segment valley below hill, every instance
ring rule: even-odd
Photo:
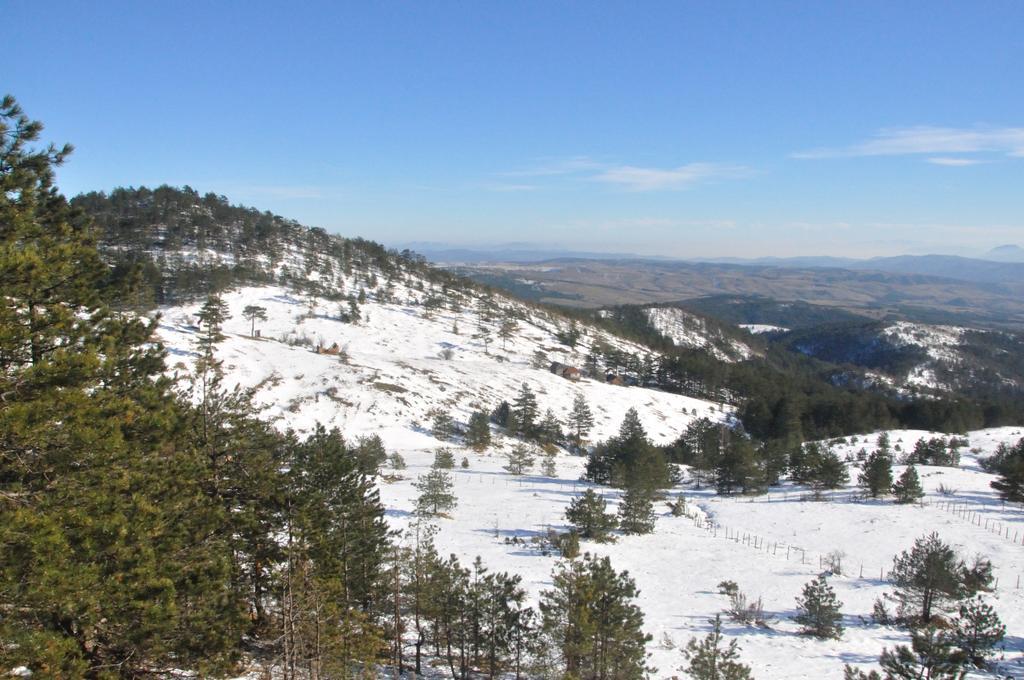
[[[592,260],[564,259],[532,263],[465,265],[454,267],[454,271],[488,284],[512,290],[537,300],[565,306],[592,308],[612,305],[672,302],[715,296],[768,298],[777,302],[804,302],[845,311],[867,319],[893,318],[926,323],[976,324],[991,327],[1024,329],[1024,285],[1019,282],[981,283],[930,275],[817,267],[792,267],[641,260]]]

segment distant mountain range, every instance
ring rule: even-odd
[[[989,252],[991,259],[979,259],[948,255],[908,255],[862,259],[831,257],[809,257],[742,259],[730,258],[705,259],[700,261],[727,264],[807,269],[832,268],[859,271],[875,271],[892,273],[925,275],[978,283],[1002,284],[1006,283],[1017,284],[1024,283],[1024,258],[1018,261],[1011,259],[1017,251],[1024,252],[1016,246],[1002,246]],[[1003,255],[999,258],[992,254],[997,251]]]
[[[1003,262],[1013,262],[1024,263],[1024,249],[1017,245],[1011,244],[996,247],[989,251],[984,257],[984,259]]]
[[[489,263],[532,263],[555,259],[574,258],[594,260],[641,259],[668,260],[673,258],[640,255],[631,253],[580,251],[563,248],[547,247],[526,243],[514,243],[502,244],[490,247],[461,247],[445,243],[431,242],[410,242],[396,245],[398,249],[408,249],[422,255],[432,262],[440,264]]]
[[[999,246],[976,258],[951,255],[905,255],[864,259],[829,256],[769,257],[748,259],[738,258],[673,258],[620,253],[581,251],[562,248],[548,248],[525,243],[511,243],[493,247],[461,248],[441,243],[420,243],[404,244],[410,249],[422,254],[430,261],[442,264],[478,264],[509,263],[518,264],[573,260],[614,261],[624,260],[662,262],[691,262],[794,269],[818,269],[825,268],[921,275],[986,284],[1024,284],[1024,248],[1011,244]]]

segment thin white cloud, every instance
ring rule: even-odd
[[[927,154],[967,154],[990,153],[1024,157],[1024,127],[987,127],[961,128],[917,126],[908,128],[886,129],[879,132],[869,140],[846,147],[834,148],[820,148],[793,154],[794,158],[811,159],[850,157],[918,155]]]
[[[750,174],[749,169],[741,166],[712,163],[691,163],[679,167],[667,169],[626,166],[610,167],[593,176],[593,180],[616,185],[628,191],[642,192],[653,191],[667,191],[687,189],[700,182],[717,178],[742,177]]]
[[[485,184],[484,188],[495,191],[525,191],[542,188],[535,183],[521,183],[514,180],[530,178],[540,182],[545,178],[563,178],[579,181],[599,182],[633,192],[664,191],[675,191],[687,189],[700,182],[718,178],[732,178],[748,176],[753,172],[746,166],[704,162],[695,162],[673,168],[656,168],[600,162],[586,156],[578,156],[563,159],[549,160],[533,168],[502,172],[498,176],[513,180],[508,182],[501,181]]]
[[[957,167],[971,166],[986,163],[987,161],[979,159],[973,158],[945,157],[931,157],[925,160],[929,163],[942,166]]]

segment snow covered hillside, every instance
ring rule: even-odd
[[[579,393],[585,396],[595,414],[594,440],[603,440],[616,432],[626,410],[636,407],[651,437],[660,444],[676,439],[694,418],[726,419],[733,410],[728,406],[649,389],[609,384],[603,379],[572,381],[548,371],[551,361],[581,367],[585,353],[596,340],[626,352],[644,353],[646,349],[589,328],[575,349],[559,343],[555,336],[561,329],[557,320],[511,300],[497,297],[494,303],[527,316],[505,341],[497,335],[500,319],[487,323],[488,342],[482,338],[479,317],[472,304],[458,313],[447,309],[427,311],[418,301],[425,294],[402,285],[392,295],[401,302],[378,303],[369,295],[358,323],[342,322],[338,303],[272,286],[239,288],[222,295],[232,314],[224,326],[228,336],[218,354],[225,364],[229,384],[264,387],[257,396],[265,417],[276,420],[281,426],[308,433],[317,423],[341,428],[349,437],[379,432],[387,443],[401,444],[407,433],[429,428],[429,412],[441,408],[463,424],[474,410],[495,408],[502,400],[512,401],[524,382],[537,394],[541,411],[549,408],[562,419]],[[162,309],[161,338],[171,350],[171,368],[186,370],[194,359],[195,318],[200,303]],[[241,314],[249,304],[266,308],[267,320],[258,322],[260,337],[250,337],[251,325]],[[336,345],[340,355],[316,353],[314,347]]]
[[[430,306],[430,284],[405,278],[383,302],[368,293],[357,324],[342,320],[352,310],[345,304],[275,286],[243,286],[222,295],[231,312],[219,352],[229,381],[257,387],[262,414],[284,428],[308,431],[317,423],[340,427],[348,438],[379,433],[389,451],[399,451],[409,465],[379,480],[391,524],[401,530],[412,518],[418,476],[428,471],[438,446],[450,446],[469,466],[453,470],[458,507],[439,523],[438,549],[469,561],[479,554],[490,569],[519,573],[532,599],[549,586],[555,556],[541,541],[549,529],[566,530],[565,507],[588,486],[579,481],[585,459],[562,452],[557,458],[557,475],[513,475],[502,468],[513,441],[499,435],[485,454],[431,437],[429,412],[441,408],[464,424],[472,411],[512,399],[523,382],[538,394],[539,406],[563,419],[577,394],[584,394],[595,414],[594,441],[614,434],[627,408],[635,407],[652,439],[661,444],[675,439],[694,418],[728,419],[732,407],[638,387],[624,387],[589,378],[574,382],[549,372],[548,361],[580,366],[590,346],[599,341],[633,353],[644,349],[585,326],[575,350],[559,342],[563,320],[503,297],[469,296],[458,305]],[[889,589],[884,577],[895,554],[910,547],[914,539],[933,530],[968,556],[980,553],[992,559],[999,583],[991,599],[1009,630],[1001,676],[1024,677],[1024,592],[1016,583],[1024,574],[1024,510],[999,504],[976,458],[1024,435],[1024,429],[1003,428],[969,434],[976,453],[966,454],[959,468],[920,468],[928,496],[921,507],[858,499],[852,488],[835,492],[825,501],[813,501],[804,489],[786,484],[756,498],[722,497],[686,482],[671,492],[685,494],[689,516],[675,517],[661,503],[654,534],[621,537],[613,544],[584,543],[583,550],[610,556],[616,569],[627,569],[639,584],[655,678],[677,677],[684,660],[680,649],[690,637],[707,632],[708,620],[727,605],[716,584],[731,579],[775,617],[767,630],[726,622],[725,633],[738,639],[756,678],[842,679],[844,662],[871,667],[884,647],[909,642],[906,630],[870,623],[872,604]],[[825,555],[841,555],[843,573],[830,579],[844,605],[846,633],[840,641],[821,641],[799,635],[791,618],[801,586],[823,570]],[[195,358],[197,303],[164,308],[159,334],[170,350],[169,370],[187,370]],[[872,449],[875,435],[832,443],[836,451],[854,461],[860,448]],[[252,325],[242,314],[249,304],[265,307],[267,320],[255,322],[261,337],[250,337]],[[908,451],[926,432],[891,432],[892,443]],[[500,317],[520,317],[504,343],[498,335]],[[479,307],[488,303],[503,312],[481,326]],[[314,347],[336,345],[340,354],[316,354]],[[601,489],[614,507],[618,491]]]
[[[987,395],[1003,393],[1019,393],[1024,386],[1024,336],[1011,332],[899,321],[833,325],[795,330],[781,337],[780,341],[792,350],[837,364],[855,365],[867,370],[870,377],[904,393],[942,393],[957,392],[970,395]]]
[[[648,307],[643,310],[653,327],[677,346],[690,348],[705,349],[721,361],[733,362],[748,359],[754,355],[753,350],[743,343],[725,336],[721,333],[708,327],[704,320],[679,308],[671,307]]]

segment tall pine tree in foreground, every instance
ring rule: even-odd
[[[345,444],[339,432],[318,426],[309,438],[295,447],[289,476],[286,555],[280,600],[281,608],[282,658],[285,668],[292,669],[301,664],[314,677],[327,677],[347,671],[350,662],[372,663],[383,647],[383,633],[371,619],[371,606],[380,600],[385,587],[383,566],[389,548],[388,531],[378,493],[369,479],[359,470],[359,458]]]
[[[651,637],[643,633],[644,614],[634,602],[639,593],[633,579],[625,572],[616,572],[607,557],[600,558],[585,554],[582,558],[559,563],[552,578],[553,587],[541,594],[540,608],[543,634],[560,656],[560,677],[600,680],[638,680],[646,676],[646,645]]]
[[[5,299],[0,309],[0,577],[0,668],[23,666],[41,677],[128,676],[163,666],[191,666],[206,674],[228,670],[233,665],[244,628],[244,601],[233,583],[230,537],[224,529],[224,510],[199,483],[206,475],[206,462],[179,427],[182,408],[163,377],[163,349],[150,341],[156,323],[116,314],[111,307],[122,292],[109,286],[110,272],[95,250],[89,224],[69,207],[54,185],[54,171],[71,149],[33,148],[42,126],[28,119],[11,96],[0,101],[0,283]]]

